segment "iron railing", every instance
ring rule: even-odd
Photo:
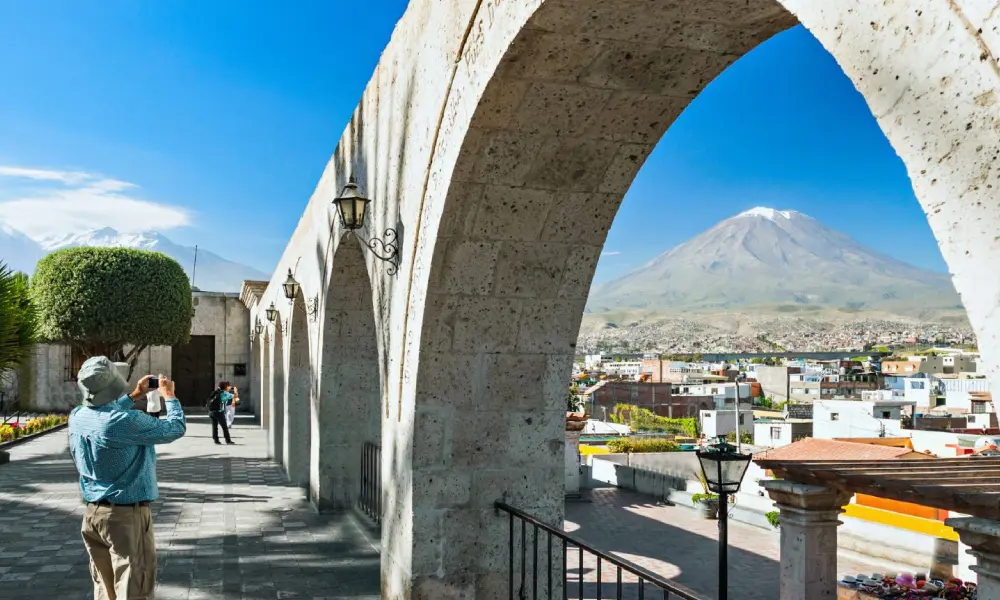
[[[0,414],[2,414],[2,420],[0,424],[7,424],[13,421],[19,426],[23,411],[20,408],[19,395],[15,395],[10,399],[6,391],[0,391]]]
[[[551,600],[555,598],[579,600],[705,600],[638,566],[605,553],[498,500],[494,505],[496,511],[507,513],[509,520],[508,565],[509,600]]]
[[[377,525],[381,525],[382,519],[382,512],[381,457],[381,451],[380,446],[367,441],[362,448],[360,490],[358,504],[359,508],[372,519]]]

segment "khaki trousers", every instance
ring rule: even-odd
[[[156,553],[150,508],[146,506],[110,506],[87,504],[81,531],[84,543],[90,557],[91,572],[94,585],[94,600],[153,600],[156,577]]]

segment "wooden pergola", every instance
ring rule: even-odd
[[[756,463],[764,469],[772,471],[776,477],[792,481],[838,489],[852,494],[857,493],[938,508],[1000,522],[1000,457],[983,457],[971,456],[959,458],[900,459],[861,462],[845,461],[806,461],[755,459]]]

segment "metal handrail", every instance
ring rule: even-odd
[[[2,412],[2,424],[8,424],[13,418],[18,426],[20,423],[21,417],[23,412],[20,407],[20,396],[15,396],[14,400],[8,400],[6,392],[0,391],[0,412]]]
[[[601,600],[604,585],[601,576],[601,562],[605,561],[618,568],[617,579],[617,598],[622,599],[622,571],[627,572],[639,579],[638,599],[644,600],[646,583],[663,592],[662,599],[667,600],[675,597],[682,600],[706,600],[680,588],[663,578],[631,562],[612,556],[501,501],[496,501],[493,506],[497,512],[506,512],[509,516],[510,529],[509,548],[509,599],[514,600],[515,596],[514,557],[514,518],[520,519],[521,523],[522,558],[520,572],[521,585],[517,596],[519,600],[527,599],[525,588],[526,578],[525,547],[527,543],[527,525],[534,527],[534,559],[535,563],[532,575],[533,598],[538,599],[537,563],[538,557],[538,529],[549,535],[549,543],[547,583],[548,598],[552,598],[552,551],[551,540],[553,536],[562,541],[562,562],[564,583],[562,595],[563,600],[569,598],[569,583],[566,579],[566,569],[568,565],[566,550],[572,546],[580,549],[579,566],[579,598],[583,598],[583,551],[587,551],[597,557],[597,599]]]
[[[365,442],[362,449],[360,487],[358,501],[359,508],[372,519],[377,525],[381,525],[382,508],[381,459],[381,450],[380,446],[371,442]]]

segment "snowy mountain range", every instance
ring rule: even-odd
[[[84,246],[95,247],[109,246],[114,247],[126,247],[160,252],[176,260],[190,277],[194,268],[196,249],[174,243],[162,234],[155,232],[124,234],[110,228],[104,228],[78,234],[71,234],[34,240],[5,224],[0,224],[0,258],[14,269],[31,273],[39,259],[49,253],[63,248]],[[200,247],[197,252],[197,268],[195,274],[194,286],[204,291],[227,292],[240,292],[243,280],[268,280],[268,275],[251,267],[225,259]]]
[[[662,254],[639,269],[593,289],[588,304],[589,311],[598,312],[629,308],[652,310],[682,308],[714,309],[770,305],[805,305],[854,309],[885,309],[904,314],[930,308],[961,308],[961,302],[948,275],[910,265],[874,250],[802,213],[757,207],[725,220],[692,239]]]

